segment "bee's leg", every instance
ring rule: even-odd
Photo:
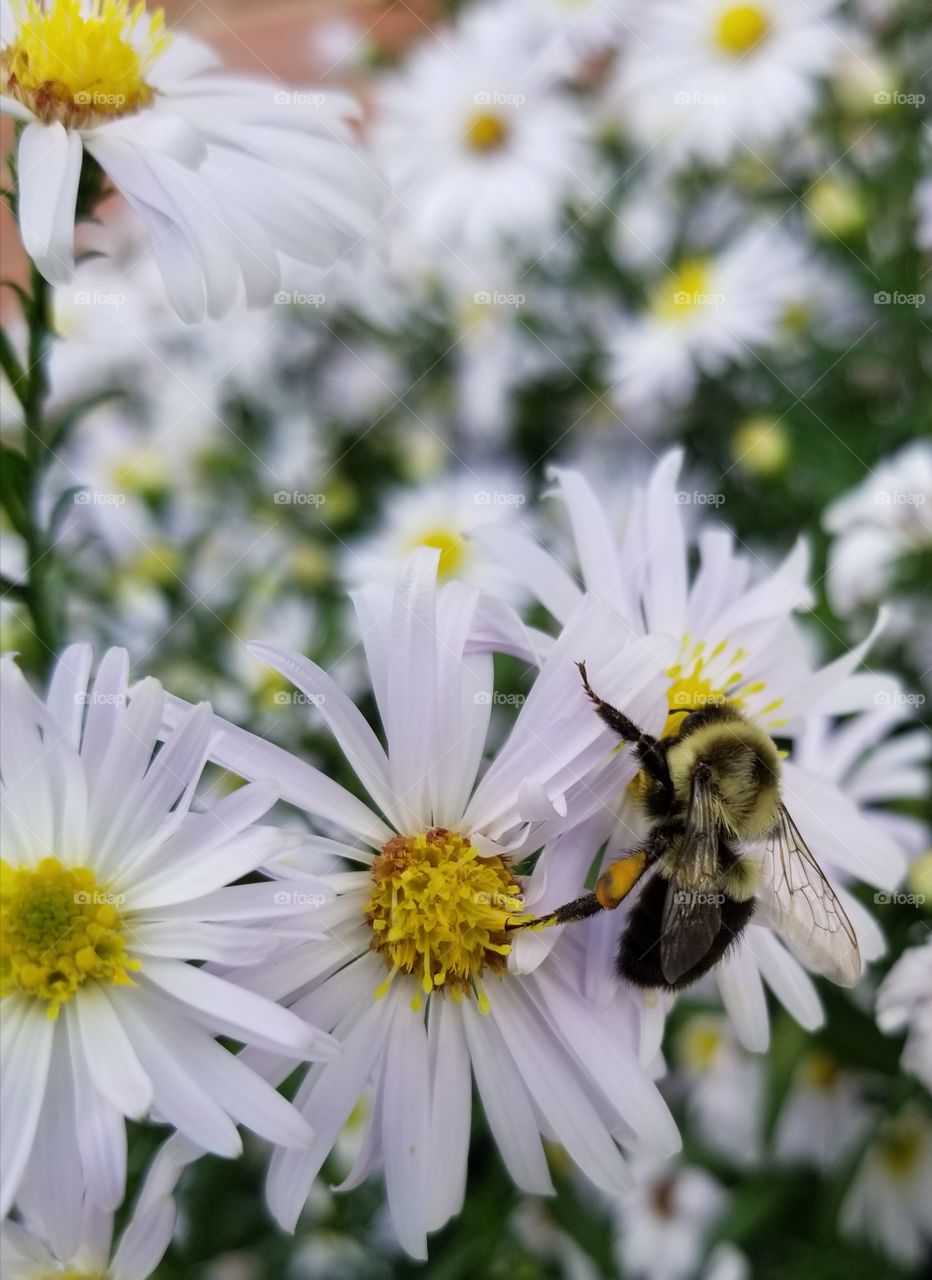
[[[653,743],[654,739],[646,734],[623,713],[600,698],[590,686],[585,662],[577,662],[577,664],[585,691],[594,704],[597,712],[606,725],[625,741],[633,743]]]
[[[662,745],[655,737],[644,732],[619,710],[601,699],[592,689],[589,683],[585,662],[577,662],[585,691],[593,702],[597,712],[606,725],[623,739],[634,744],[643,768],[660,783],[667,805],[672,804],[673,788],[665,753]]]
[[[595,895],[602,906],[609,910],[615,909],[631,891],[640,879],[651,860],[649,853],[642,849],[628,854],[609,865],[597,881]]]
[[[599,878],[594,892],[582,896],[543,916],[531,918],[506,926],[510,929],[526,927],[559,925],[583,920],[603,910],[611,910],[618,906],[636,884],[652,859],[648,852],[639,850],[626,855],[609,866]]]

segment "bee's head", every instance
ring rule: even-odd
[[[726,701],[707,704],[698,708],[683,708],[682,717],[676,729],[676,737],[682,738],[690,735],[706,725],[726,723],[743,720],[739,711]],[[675,710],[672,714],[681,714]]]

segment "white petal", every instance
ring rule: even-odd
[[[435,755],[436,739],[431,727],[435,724],[437,667],[436,579],[439,551],[422,546],[410,556],[403,569],[394,602],[391,629],[392,657],[388,675],[388,714],[385,728],[389,746],[392,785],[403,821],[416,828],[430,821],[429,779]]]
[[[763,1053],[769,1047],[770,1033],[766,998],[757,965],[747,945],[742,941],[714,970],[724,1005],[730,1017],[739,1040],[749,1051]]]
[[[301,1152],[277,1149],[271,1159],[266,1190],[268,1205],[275,1219],[285,1230],[293,1231],[315,1178],[368,1082],[377,1061],[383,1052],[390,1026],[390,1007],[387,1001],[370,1004],[352,1029],[345,1033],[338,1027],[345,1050],[342,1060],[313,1068],[296,1096],[296,1103],[310,1122],[316,1135],[312,1148]]]
[[[757,962],[762,977],[792,1017],[806,1030],[814,1030],[824,1023],[824,1014],[817,988],[809,975],[804,969],[769,930],[751,925],[747,932],[747,942]]]
[[[30,122],[23,131],[18,152],[19,222],[24,247],[43,276],[53,285],[64,284],[72,278],[74,270],[74,224],[77,193],[83,154],[81,138],[77,133],[67,131],[59,121],[48,125]]]
[[[126,1180],[127,1144],[124,1116],[112,1101],[98,1090],[90,1071],[87,1056],[77,1027],[78,1015],[73,1006],[67,1010],[70,1055],[74,1078],[76,1131],[84,1179],[90,1199],[102,1210],[113,1212],[123,1200]]]
[[[276,786],[283,800],[336,825],[375,848],[379,848],[392,838],[393,831],[365,805],[345,789],[318,770],[286,751],[215,716],[213,726],[215,733],[211,748],[211,759],[239,776],[255,780],[268,780]],[[178,698],[170,696],[166,699],[166,721],[169,726],[175,724],[188,705]]]
[[[211,892],[258,868],[280,851],[280,835],[276,829],[252,825],[272,807],[277,797],[273,785],[265,783],[251,783],[224,797],[205,811],[190,816],[178,832],[150,854],[140,867],[131,868],[120,882],[134,911],[168,905]]]
[[[437,1230],[461,1210],[465,1194],[470,1130],[471,1098],[470,1058],[461,1017],[450,1000],[440,999],[430,1001],[428,1029],[431,1058],[430,1073],[433,1091],[430,1132],[430,1162],[427,1192],[427,1231]]]
[[[141,1120],[152,1103],[152,1085],[141,1065],[111,1003],[97,985],[89,982],[81,991],[75,1001],[77,1029],[84,1051],[91,1079],[97,1090],[126,1116]]]
[[[68,742],[77,749],[80,745],[80,735],[86,699],[87,684],[93,660],[93,650],[89,644],[72,644],[65,649],[57,661],[50,681],[47,703],[51,716],[66,731]]]
[[[532,1088],[536,1105],[550,1129],[572,1159],[595,1185],[610,1195],[629,1190],[633,1184],[632,1176],[599,1113],[583,1086],[573,1065],[517,987],[518,983],[505,981],[489,993],[491,1012],[525,1082]]]
[[[247,646],[251,653],[293,682],[318,710],[339,744],[352,768],[382,811],[391,818],[394,807],[393,794],[390,786],[388,760],[384,750],[363,716],[330,676],[316,664],[298,654],[270,645],[258,643]]]
[[[337,1049],[330,1037],[308,1026],[288,1010],[245,989],[195,966],[150,957],[145,963],[142,973],[146,981],[154,983],[170,997],[200,1012],[223,1033],[236,1035],[246,1042],[275,1051],[291,1051],[302,1057],[332,1056]]]
[[[559,622],[564,623],[573,613],[582,598],[582,592],[570,574],[552,554],[540,547],[535,540],[516,527],[502,523],[494,523],[473,529],[469,535],[504,566],[530,591]]]
[[[154,1202],[143,1214],[134,1214],[124,1231],[108,1272],[112,1280],[147,1280],[161,1260],[171,1241],[177,1215],[176,1205],[172,1197],[164,1197]]]
[[[130,1000],[121,1002],[121,1018],[142,1064],[153,1084],[155,1109],[188,1138],[208,1151],[230,1158],[241,1154],[242,1144],[234,1123],[209,1092],[209,1080],[203,1085],[186,1069],[187,1053],[185,1045],[176,1043],[178,1020],[163,1016],[154,1001],[146,999],[146,992],[132,991]],[[193,1045],[198,1036],[208,1036],[190,1024],[184,1031],[187,1044]]]
[[[411,1010],[405,990],[395,997],[390,1036],[386,1050],[384,1089],[389,1103],[383,1109],[382,1144],[388,1205],[399,1242],[412,1257],[424,1260],[427,1256],[426,1238],[428,1184],[427,1179],[430,1156],[429,1126],[431,1101],[427,1036],[422,1012]]]
[[[488,1124],[509,1174],[518,1187],[529,1194],[546,1195],[554,1191],[533,1107],[522,1077],[496,1025],[490,1017],[481,1015],[470,1000],[464,1000],[460,1008],[478,1090]]]
[[[0,1130],[4,1134],[0,1146],[0,1171],[3,1175],[0,1190],[0,1217],[8,1213],[31,1151],[48,1080],[55,1026],[36,1002],[13,995],[3,1000],[3,1033],[0,1037]]]

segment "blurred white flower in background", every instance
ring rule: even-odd
[[[435,478],[419,489],[403,488],[386,501],[380,531],[345,548],[343,559],[344,574],[355,586],[373,582],[391,588],[412,551],[422,545],[439,551],[438,578],[441,582],[456,579],[514,603],[522,594],[513,577],[468,536],[475,526],[508,519],[513,511],[526,507],[530,496],[516,471],[460,468]]]
[[[892,585],[898,562],[912,552],[932,551],[932,444],[917,440],[877,466],[858,486],[828,506],[822,523],[834,538],[828,568],[828,589],[834,607],[842,614],[886,598]]]
[[[211,49],[186,35],[166,32],[163,14],[119,0],[105,6],[68,0],[12,6],[4,0],[0,14],[0,109],[24,126],[17,153],[18,218],[25,248],[50,283],[66,283],[73,275],[76,200],[85,152],[96,162],[142,221],[173,307],[188,322],[222,315],[243,299],[250,305],[268,305],[280,283],[283,257],[324,267],[374,230],[382,188],[370,165],[354,147],[348,122],[357,109],[346,95],[285,88],[275,82],[214,74],[218,62]]]
[[[864,1082],[830,1055],[816,1049],[806,1054],[796,1070],[791,1089],[782,1105],[773,1138],[774,1152],[778,1159],[790,1163],[803,1163],[826,1169],[836,1166],[850,1154],[855,1145],[865,1134],[872,1118],[872,1111],[865,1098]]]
[[[921,1079],[928,1091],[932,1092],[932,937],[928,937],[923,945],[906,949],[878,989],[876,1011],[878,1024],[885,1033],[907,1033],[907,1040],[902,1059],[903,1068]]]
[[[217,1033],[306,1057],[330,1056],[338,1050],[331,1039],[270,1001],[246,993],[187,960],[258,964],[281,944],[272,923],[281,929],[288,917],[269,884],[225,888],[282,849],[287,834],[255,824],[277,799],[271,784],[250,785],[193,813],[191,807],[210,743],[211,713],[206,703],[190,710],[154,755],[163,709],[163,689],[150,677],[129,694],[127,654],[110,649],[89,685],[93,653],[85,644],[65,649],[55,666],[45,703],[30,689],[11,655],[2,660],[3,730],[2,742],[3,805],[2,924],[3,977],[2,1212],[15,1200],[27,1216],[55,1214],[77,1232],[84,1195],[102,1210],[113,1211],[124,1196],[127,1148],[124,1121],[153,1113],[208,1151],[233,1158],[243,1150],[237,1122],[287,1144],[307,1145],[311,1134],[289,1103],[212,1038]]]
[[[113,1241],[115,1214],[97,1207],[89,1197],[75,1205],[50,1198],[32,1205],[20,1223],[7,1219],[0,1226],[0,1238],[5,1280],[70,1280],[145,1280],[156,1270],[173,1236],[178,1211],[173,1196],[177,1182],[187,1164],[203,1152],[175,1134],[157,1151],[150,1164],[143,1184],[115,1246]]]
[[[668,426],[670,411],[680,408],[690,399],[701,375],[719,376],[728,368],[753,366],[790,334],[785,326],[797,304],[809,298],[812,286],[808,249],[797,234],[762,224],[746,229],[720,250],[684,256],[651,284],[643,313],[614,315],[604,336],[608,353],[607,376],[611,397],[622,416],[637,428]]]
[[[636,1164],[637,1188],[620,1198],[617,1205],[614,1247],[624,1274],[639,1280],[691,1280],[698,1275],[715,1224],[724,1212],[728,1199],[727,1191],[705,1170],[687,1165],[645,1160]]]
[[[520,9],[485,3],[462,14],[456,27],[415,48],[398,76],[382,85],[372,147],[394,185],[395,237],[406,262],[441,263],[447,257],[477,271],[509,254],[529,262],[559,237],[561,209],[572,194],[586,193],[590,154],[584,116],[540,54]]]
[[[932,1125],[925,1111],[916,1105],[907,1105],[892,1119],[885,1121],[863,1157],[842,1205],[840,1221],[843,1232],[852,1238],[865,1237],[885,1253],[907,1267],[918,1265],[926,1254],[932,1237]]]
[[[663,0],[638,8],[630,23],[633,31],[614,91],[621,126],[630,130],[638,144],[657,148],[662,157],[678,164],[697,160],[720,165],[744,150],[764,152],[803,128],[818,103],[819,80],[829,75],[844,49],[841,26],[834,15],[839,0],[758,0],[754,3],[734,3],[730,0]]]
[[[699,1139],[711,1150],[722,1156],[738,1169],[749,1169],[759,1164],[763,1151],[763,1126],[766,1083],[761,1060],[747,1052],[738,1041],[727,1019],[715,1014],[695,1014],[687,1019],[674,1041],[674,1063],[687,1087],[684,1100],[687,1116]]]

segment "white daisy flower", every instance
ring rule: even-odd
[[[763,1130],[766,1083],[760,1059],[747,1053],[736,1039],[727,1019],[714,1014],[697,1014],[687,1019],[675,1041],[675,1063],[688,1086],[684,1105],[690,1128],[709,1149],[722,1155],[738,1169],[748,1169],[759,1163],[763,1152]]]
[[[903,1068],[919,1078],[932,1093],[932,936],[923,945],[907,949],[892,968],[877,992],[876,1017],[881,1030],[887,1033],[907,1033],[907,1040],[902,1059]]]
[[[6,1280],[129,1280],[145,1280],[156,1270],[173,1236],[177,1214],[173,1193],[178,1179],[187,1164],[202,1153],[175,1135],[160,1148],[152,1162],[128,1220],[116,1243],[113,1239],[115,1214],[98,1208],[87,1196],[77,1207],[77,1214],[66,1213],[62,1204],[39,1201],[21,1209],[21,1222],[6,1220],[0,1225],[0,1239]]]
[[[399,208],[398,238],[406,261],[465,260],[472,267],[498,259],[507,244],[526,259],[545,249],[559,234],[561,208],[569,195],[580,188],[589,162],[584,118],[570,96],[561,90],[553,71],[540,56],[520,10],[487,3],[464,13],[455,28],[416,48],[400,75],[384,85],[373,133],[374,146],[393,183]]]
[[[542,47],[542,54],[569,75],[585,71],[587,63],[611,53],[625,34],[632,7],[623,0],[511,0],[512,5],[516,7]]]
[[[347,547],[344,557],[344,575],[354,583],[376,582],[391,588],[412,551],[420,546],[434,547],[439,553],[438,578],[442,582],[455,578],[500,597],[515,594],[515,580],[467,536],[476,525],[507,519],[511,513],[526,506],[529,496],[516,474],[483,469],[439,476],[420,488],[401,490],[387,501],[380,531]]]
[[[787,335],[786,322],[801,299],[810,297],[811,269],[803,242],[784,230],[757,226],[745,230],[720,251],[684,257],[651,287],[644,313],[633,317],[614,317],[607,339],[610,396],[622,414],[650,426],[663,420],[670,410],[681,407],[692,395],[701,374],[718,377],[730,367],[752,364],[755,351],[775,346]]]
[[[646,1161],[637,1165],[638,1184],[635,1190],[622,1197],[618,1204],[615,1248],[623,1273],[639,1280],[691,1280],[698,1275],[715,1224],[726,1208],[728,1199],[725,1189],[709,1173],[699,1168],[662,1162]]]
[[[270,82],[213,73],[217,62],[212,50],[187,36],[166,31],[163,13],[121,0],[4,0],[0,13],[0,109],[23,125],[17,156],[18,214],[24,247],[51,284],[69,281],[74,269],[75,211],[84,153],[95,161],[145,225],[172,305],[189,322],[226,314],[242,294],[250,305],[268,304],[279,285],[282,255],[324,267],[370,231],[374,221],[376,184],[370,169],[353,149],[347,120],[356,108],[344,95],[290,91]]]
[[[283,832],[254,825],[278,797],[270,783],[248,786],[194,813],[191,802],[210,747],[211,713],[206,703],[190,710],[155,755],[164,698],[159,682],[143,679],[128,702],[128,660],[123,650],[109,650],[89,686],[90,647],[76,644],[57,660],[45,703],[32,691],[11,657],[2,659],[3,728],[0,743],[3,786],[2,939],[2,1212],[17,1195],[32,1204],[52,1195],[58,1214],[78,1213],[83,1192],[100,1208],[111,1211],[123,1198],[126,1154],[125,1118],[158,1117],[210,1152],[233,1157],[241,1151],[238,1122],[275,1141],[307,1145],[310,1130],[289,1104],[212,1037],[217,1034],[306,1057],[334,1055],[334,1041],[291,1013],[185,961],[259,964],[278,944],[271,925],[285,913],[269,883],[225,888],[280,850]]]
[[[829,505],[822,520],[828,533],[834,536],[828,566],[828,590],[834,608],[843,614],[888,597],[899,561],[912,553],[932,552],[932,444],[917,440],[874,468],[859,485]]]
[[[840,1224],[844,1233],[854,1238],[866,1237],[885,1253],[908,1267],[919,1264],[927,1255],[932,1239],[932,1125],[925,1111],[917,1105],[906,1107],[884,1127],[863,1158],[841,1208]]]
[[[829,1054],[816,1050],[805,1056],[796,1071],[792,1088],[782,1106],[773,1138],[774,1153],[783,1162],[810,1164],[822,1169],[834,1168],[845,1158],[864,1135],[871,1119],[871,1110],[865,1101],[863,1089],[856,1078]]]
[[[557,492],[567,507],[585,589],[610,608],[624,634],[630,628],[681,637],[679,657],[668,669],[667,699],[637,723],[656,735],[675,732],[682,712],[726,699],[772,735],[804,742],[808,722],[896,701],[899,689],[894,680],[872,672],[854,674],[883,621],[854,650],[819,669],[812,662],[810,645],[792,615],[810,603],[807,548],[801,541],[774,571],[736,548],[734,536],[724,527],[705,527],[697,535],[699,569],[690,574],[691,544],[682,515],[687,508],[712,504],[719,495],[677,487],[682,454],[675,450],[662,459],[646,485],[624,495],[628,521],[619,539],[608,513],[579,472],[556,471]],[[907,864],[899,838],[869,817],[839,783],[858,762],[858,750],[840,750],[817,762],[793,752],[782,766],[783,799],[822,869],[865,880],[886,891],[897,887]],[[762,1051],[770,1041],[764,981],[799,1023],[810,1029],[821,1023],[821,1005],[812,979],[765,922],[763,893],[757,896],[762,921],[750,924],[740,942],[714,970],[723,1001],[745,1046]],[[517,525],[475,530],[473,536],[502,560],[559,621],[569,618],[584,594],[571,573]],[[625,905],[588,923],[593,966],[586,989],[598,1002],[608,1002],[615,985],[611,960],[629,907]],[[617,792],[603,796],[607,863],[636,846],[645,829],[635,797]],[[879,933],[868,912],[835,885],[860,939],[862,957],[871,958],[883,950]],[[898,795],[897,747],[891,743],[888,771],[865,800]],[[888,722],[871,721],[852,731],[864,750],[876,743]],[[590,869],[581,850],[577,868],[580,883]],[[911,764],[921,748],[910,738],[907,750]],[[911,795],[912,772],[902,794]]]
[[[765,149],[800,131],[818,103],[819,82],[831,73],[845,49],[834,13],[839,0],[757,0],[753,3],[734,3],[730,0],[665,0],[638,10],[631,23],[635,38],[629,42],[616,87],[618,112],[639,143],[656,147],[663,157],[679,164],[695,159],[721,165],[740,151]]]
[[[540,876],[521,881],[513,866],[540,847],[544,837],[572,827],[574,809],[609,744],[603,730],[580,715],[573,658],[584,636],[605,679],[640,700],[663,660],[652,637],[625,646],[599,626],[600,606],[586,604],[553,648],[505,743],[477,782],[493,701],[492,660],[477,592],[455,581],[436,588],[437,550],[414,552],[394,593],[372,584],[355,595],[373,686],[388,744],[387,751],[351,701],[318,666],[299,656],[263,643],[252,648],[314,702],[371,799],[371,807],[305,762],[222,721],[212,752],[216,761],[248,778],[275,777],[285,800],[309,814],[322,834],[270,868],[300,892],[303,872],[355,863],[360,869],[333,873],[337,902],[319,914],[333,930],[333,942],[297,948],[274,969],[236,978],[332,1028],[346,1050],[338,1066],[311,1069],[295,1099],[316,1130],[315,1144],[301,1155],[278,1148],[271,1161],[267,1198],[277,1222],[292,1230],[324,1161],[361,1096],[371,1090],[372,1108],[360,1157],[343,1187],[354,1186],[380,1165],[384,1168],[389,1209],[401,1245],[414,1256],[426,1256],[426,1233],[442,1226],[462,1206],[469,1141],[471,1070],[505,1165],[519,1187],[536,1195],[553,1191],[541,1138],[560,1143],[592,1182],[612,1195],[631,1184],[618,1143],[669,1154],[679,1143],[670,1114],[638,1059],[633,1011],[610,1027],[576,989],[581,970],[572,950],[526,977],[513,971],[512,939],[506,923],[550,888]],[[265,1059],[270,1079],[285,1078],[293,1060]]]

